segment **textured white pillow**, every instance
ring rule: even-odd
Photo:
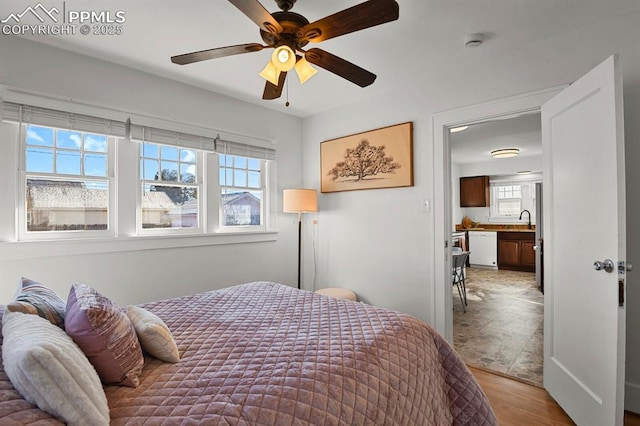
[[[63,330],[41,317],[22,313],[5,311],[2,332],[3,336],[2,353],[5,372],[18,392],[28,401],[36,405],[42,410],[61,419],[70,425],[108,425],[110,420],[107,400],[99,378],[95,370],[81,350]]]
[[[152,356],[163,361],[175,363],[180,361],[179,351],[170,331],[164,322],[157,316],[151,312],[139,307],[131,305],[127,307],[127,315],[133,324],[140,343],[143,349]]]

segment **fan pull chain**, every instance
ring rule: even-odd
[[[289,102],[289,82],[288,84],[289,79],[287,79],[286,82],[286,101],[285,106],[288,107],[289,107],[290,103]]]

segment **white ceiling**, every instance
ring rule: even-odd
[[[451,133],[449,138],[452,162],[458,164],[468,164],[502,160],[492,158],[490,154],[492,150],[507,148],[516,148],[520,150],[519,156],[524,157],[542,156],[541,131],[541,118],[539,113],[535,113],[502,120],[489,121],[472,125],[467,130]]]
[[[400,20],[322,42],[317,46],[377,74],[376,83],[366,88],[361,88],[322,69],[302,87],[293,74],[289,80],[289,108],[285,108],[285,96],[275,101],[261,100],[265,81],[257,75],[269,59],[270,49],[182,66],[172,64],[168,58],[173,55],[217,47],[261,41],[257,25],[226,0],[193,0],[182,2],[162,0],[109,0],[42,0],[45,5],[67,10],[124,11],[126,16],[122,35],[35,36],[31,39],[143,70],[253,103],[304,117],[417,83],[436,84],[454,69],[474,70],[485,67],[497,58],[513,57],[520,61],[531,61],[530,67],[545,72],[540,56],[553,63],[555,71],[567,69],[579,58],[575,49],[587,54],[589,66],[595,65],[588,51],[597,47],[609,52],[608,43],[625,43],[627,50],[637,51],[638,39],[621,40],[618,20],[625,19],[640,23],[640,2],[635,0],[399,0]],[[357,0],[298,0],[292,10],[313,21],[361,2]],[[586,40],[584,46],[558,46],[557,51],[529,58],[528,52],[537,52],[538,45],[571,33]],[[22,0],[1,0],[0,19],[21,10],[35,2]],[[485,33],[488,39],[480,48],[464,47],[464,37],[475,32]],[[640,60],[635,56],[625,70],[627,79],[640,83]],[[597,25],[601,34],[611,28],[611,40],[589,40],[586,30]],[[278,10],[274,0],[260,0],[270,13]],[[605,58],[598,51],[597,60]]]

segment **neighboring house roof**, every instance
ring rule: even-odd
[[[80,182],[57,182],[42,180],[29,180],[28,195],[31,209],[58,209],[63,208],[72,209],[105,208],[108,204],[108,190],[87,188]],[[178,214],[198,213],[198,200],[194,199],[186,201],[183,205],[177,206],[164,191],[150,191],[143,194],[143,204],[146,209],[168,210],[172,214]],[[236,192],[238,193],[221,194],[224,205],[233,205],[253,203],[259,203],[260,199],[249,192]]]
[[[29,181],[28,194],[30,208],[35,209],[87,209],[91,208],[102,209],[108,207],[108,190],[87,188],[78,182]],[[171,200],[166,193],[159,191],[151,191],[143,194],[143,204],[146,209],[150,209],[169,210],[175,208],[175,204]]]
[[[225,205],[246,204],[249,202],[260,202],[259,198],[258,198],[249,192],[240,192],[236,193],[222,194],[223,204]]]
[[[166,193],[161,191],[151,191],[143,193],[143,199],[142,204],[145,209],[163,209],[167,210],[172,209],[176,206],[174,203]]]
[[[108,194],[106,190],[96,189],[91,189],[74,186],[56,185],[44,185],[42,186],[33,186],[29,187],[28,194],[31,208],[43,209],[48,208],[105,208],[108,204]]]

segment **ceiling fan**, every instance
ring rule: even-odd
[[[317,72],[310,64],[319,66],[361,87],[366,87],[374,82],[376,75],[344,59],[318,48],[303,49],[310,42],[315,43],[399,19],[399,6],[395,0],[369,0],[311,23],[303,16],[290,10],[297,0],[275,0],[281,10],[270,14],[258,0],[228,0],[236,7],[260,27],[260,35],[265,44],[251,43],[216,48],[173,56],[171,62],[182,65],[239,54],[261,51],[265,48],[274,48],[272,58],[260,75],[267,80],[262,98],[268,100],[280,98],[288,70],[295,69],[302,83]]]

